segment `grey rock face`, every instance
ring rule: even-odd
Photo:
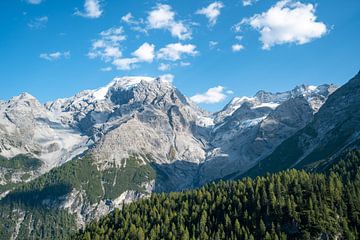
[[[43,163],[42,167],[36,173],[28,172],[35,177],[65,162],[86,149],[86,145],[87,137],[82,136],[80,132],[61,122],[56,115],[46,110],[35,98],[28,94],[24,93],[7,101],[0,104],[0,156],[10,158],[20,154],[30,155],[41,160]],[[15,177],[12,181],[21,181]]]
[[[331,95],[326,102],[315,115],[312,121],[293,135],[284,141],[270,154],[262,159],[260,165],[253,168],[246,173],[248,175],[260,175],[266,172],[274,172],[290,168],[304,168],[310,170],[322,170],[327,168],[338,157],[347,150],[351,150],[360,146],[360,73]]]
[[[334,92],[336,88],[332,85],[323,85],[318,87],[310,86],[299,86],[290,91],[282,93],[271,93],[260,91],[252,98],[245,97],[232,100],[224,109],[215,115],[215,120],[216,124],[212,131],[212,137],[209,145],[213,147],[208,151],[208,155],[205,163],[201,166],[199,174],[199,184],[201,185],[209,181],[220,178],[230,177],[234,174],[241,174],[245,172],[274,150],[280,143],[308,124],[313,118],[313,114],[317,112],[330,94]]]
[[[0,185],[24,180],[20,177],[26,173],[31,175],[31,180],[52,169],[79,155],[87,155],[91,165],[85,165],[100,176],[97,180],[103,195],[98,193],[96,202],[89,202],[84,182],[63,197],[62,204],[50,207],[64,209],[75,216],[80,226],[109,212],[110,208],[106,205],[105,192],[120,191],[111,196],[114,206],[120,206],[125,202],[130,202],[146,196],[155,191],[178,191],[199,186],[219,178],[231,178],[246,171],[272,152],[283,142],[314,119],[314,115],[336,88],[332,85],[312,86],[300,86],[288,92],[280,93],[259,92],[253,97],[234,98],[223,110],[212,115],[198,107],[174,87],[171,83],[159,78],[139,77],[114,78],[116,79],[103,88],[83,91],[70,98],[61,99],[41,105],[34,97],[24,94],[7,101],[0,101],[0,156],[10,158],[19,154],[26,154],[39,159],[44,163],[39,171],[23,172],[14,172],[10,180],[4,178],[10,170],[0,166]],[[138,182],[121,184],[126,180],[117,175],[134,176],[134,172],[142,175]],[[2,198],[8,193],[0,193]],[[140,192],[144,187],[146,192]],[[76,160],[81,162],[83,158]]]
[[[201,185],[212,180],[248,170],[262,158],[270,153],[284,140],[306,125],[332,92],[336,89],[333,85],[311,86],[299,86],[289,92],[279,93],[259,92],[253,97],[234,98],[223,110],[212,115],[200,109],[181,93],[169,82],[159,78],[139,77],[116,78],[104,88],[83,91],[72,97],[48,103],[43,106],[34,98],[26,94],[0,104],[0,135],[2,136],[0,144],[0,156],[11,157],[21,153],[30,154],[44,161],[45,166],[41,174],[85,151],[94,156],[96,166],[102,171],[114,167],[122,168],[125,160],[131,156],[143,158],[145,164],[154,163],[166,178],[166,182],[158,183],[158,190],[176,190]]]

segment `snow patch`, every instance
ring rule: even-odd
[[[196,122],[196,125],[203,127],[209,127],[214,126],[214,119],[209,117],[199,116]]]

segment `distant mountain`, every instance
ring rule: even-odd
[[[261,91],[251,98],[247,97],[235,98],[221,111],[215,114],[215,125],[211,132],[211,137],[209,145],[212,147],[208,153],[206,161],[201,167],[199,175],[199,186],[211,180],[222,178],[232,177],[245,172],[256,164],[263,158],[268,155],[281,143],[296,132],[302,128],[312,120],[314,115],[325,102],[328,96],[333,93],[336,89],[335,85],[307,86],[302,85],[295,88],[293,90],[281,93],[272,93]]]
[[[314,117],[314,119],[302,129],[289,138],[276,148],[276,150],[266,157],[255,167],[246,174],[250,175],[260,175],[266,172],[275,172],[290,168],[303,168],[309,170],[322,170],[332,164],[343,152],[360,148],[360,73],[332,94]]]
[[[183,95],[169,82],[160,78],[136,77],[117,78],[105,87],[95,90],[84,91],[70,98],[57,100],[42,106],[32,97],[25,94],[20,104],[12,104],[15,98],[6,103],[1,103],[4,108],[4,128],[10,125],[13,131],[4,132],[4,138],[10,139],[4,150],[4,155],[0,160],[0,171],[5,180],[1,186],[2,207],[0,206],[2,219],[7,219],[9,227],[0,230],[0,236],[9,236],[15,232],[17,236],[25,235],[37,238],[43,236],[36,232],[26,232],[33,223],[35,228],[44,228],[50,233],[60,225],[67,234],[89,221],[103,215],[127,202],[146,196],[154,191],[167,191],[171,189],[183,189],[193,186],[193,179],[185,176],[195,171],[187,166],[196,166],[205,159],[205,154],[207,131],[204,126],[208,113],[198,108]],[[63,157],[48,159],[44,148],[54,139],[58,141],[58,146],[75,143],[71,137],[75,132],[81,141],[72,147],[80,145],[82,151],[75,151],[71,158]],[[23,139],[15,134],[20,131],[29,133],[30,137],[23,141],[23,145],[15,144],[11,139]],[[6,120],[8,112],[17,112],[18,124]],[[32,166],[20,169],[12,163],[20,159],[23,165],[36,165],[36,169]],[[44,223],[44,214],[50,218],[59,219],[48,225]],[[61,238],[63,232],[58,232],[52,237]],[[71,152],[60,148],[61,153]],[[65,143],[61,145],[60,139],[65,139]],[[39,145],[39,149],[28,147]],[[36,138],[39,133],[44,139]],[[22,178],[31,174],[31,178]],[[52,168],[48,167],[50,160]],[[33,177],[39,177],[29,182]],[[63,133],[64,128],[69,131]],[[165,165],[170,167],[165,170]],[[16,190],[11,191],[17,185]]]
[[[42,105],[33,97],[28,94],[23,94],[8,101],[0,101],[0,200],[1,220],[6,220],[6,228],[0,228],[0,236],[16,237],[27,236],[33,238],[63,238],[88,222],[103,216],[126,203],[146,197],[155,192],[177,191],[198,187],[215,180],[237,178],[255,166],[297,132],[316,120],[321,113],[329,96],[335,95],[337,87],[333,85],[309,86],[302,85],[281,93],[259,92],[253,97],[236,97],[220,111],[212,114],[200,109],[169,82],[161,78],[139,77],[114,78],[107,86],[94,90],[83,91],[70,98],[59,99]],[[45,231],[54,233],[49,236],[42,235]],[[42,233],[30,229],[45,229]]]

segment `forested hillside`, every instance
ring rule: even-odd
[[[199,189],[179,193],[161,194],[155,194],[151,198],[139,201],[126,206],[121,210],[116,210],[108,216],[97,222],[91,224],[82,232],[75,239],[336,239],[359,239],[360,221],[360,150],[349,153],[337,164],[325,173],[321,174],[314,174],[296,170],[290,170],[253,179],[247,178],[237,181],[220,182],[208,185]]]

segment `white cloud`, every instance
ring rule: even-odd
[[[189,62],[180,62],[180,66],[185,67],[189,66],[192,64]]]
[[[136,58],[118,58],[120,59],[116,59],[112,62],[114,66],[115,65],[118,70],[130,70],[135,68],[136,66],[135,64],[139,62],[140,61]]]
[[[193,102],[197,103],[201,103],[212,104],[221,102],[225,100],[227,96],[224,92],[225,88],[222,86],[219,86],[208,89],[205,93],[195,95],[190,98]]]
[[[158,77],[163,81],[170,82],[170,83],[173,82],[173,81],[175,77],[174,75],[170,74],[165,74]]]
[[[147,33],[147,31],[146,27],[144,23],[144,20],[141,18],[137,20],[136,20],[132,14],[132,13],[129,12],[128,14],[124,15],[121,19],[121,21],[127,23],[130,27],[133,30],[138,32]]]
[[[175,13],[172,9],[170,5],[163,4],[159,4],[151,10],[149,13],[147,19],[148,24],[148,28],[153,29],[165,29],[169,31],[170,31],[171,35],[180,39],[181,40],[191,39],[191,33],[190,29],[181,22],[175,20]]]
[[[136,57],[139,61],[148,62],[150,63],[154,61],[153,60],[155,56],[155,46],[152,44],[150,44],[146,42],[140,46],[136,51],[131,54]]]
[[[317,38],[320,38],[327,33],[327,26],[322,22],[317,22],[317,17],[315,14],[315,6],[312,4],[305,4],[291,0],[281,0],[267,11],[260,14],[257,14],[250,18],[243,19],[240,24],[246,24],[260,32],[260,40],[263,44],[263,49],[270,49],[275,45],[290,43],[303,44],[307,43]]]
[[[218,42],[216,41],[209,41],[209,47],[210,49],[214,49],[218,44]]]
[[[234,93],[234,91],[230,90],[228,90],[225,92],[229,95],[235,94]]]
[[[100,38],[96,40],[93,40],[91,49],[90,50],[88,54],[89,58],[93,59],[96,58],[101,58],[104,62],[109,62],[121,57],[122,53],[120,49],[120,43],[126,39],[126,36],[124,35],[123,28],[121,27],[117,27],[119,28],[114,27],[101,32],[100,34]]]
[[[244,49],[244,46],[240,44],[236,44],[232,45],[232,51],[234,52],[238,52]]]
[[[46,16],[42,16],[44,17],[40,17],[33,19],[35,20],[31,20],[28,24],[28,27],[34,29],[40,29],[45,28],[48,22],[48,17]]]
[[[199,10],[195,13],[198,14],[204,15],[208,18],[210,27],[211,26],[214,26],[216,23],[218,18],[221,13],[220,11],[224,6],[225,5],[221,2],[214,2],[212,3],[206,7]]]
[[[35,4],[39,4],[43,1],[41,0],[26,0],[27,3],[37,5]]]
[[[130,24],[134,23],[137,23],[137,21],[135,21],[133,16],[132,13],[129,12],[129,13],[125,15],[120,19],[123,21],[127,23],[132,23]]]
[[[75,14],[79,16],[85,17],[88,18],[99,18],[102,14],[103,11],[101,10],[100,1],[101,0],[85,0],[84,6],[84,10],[83,12],[78,10],[76,10]]]
[[[112,71],[112,67],[106,67],[99,69],[103,72],[108,72]]]
[[[158,68],[159,71],[167,71],[171,69],[171,68],[170,64],[160,63],[159,67]]]
[[[181,59],[185,55],[194,56],[198,54],[196,50],[196,46],[191,44],[186,44],[184,45],[180,43],[172,43],[174,44],[169,44],[165,47],[160,49],[157,54],[157,58],[159,59],[171,61],[176,61]]]
[[[236,41],[237,40],[240,41],[244,38],[242,37],[244,36],[239,35],[235,36]]]
[[[248,6],[252,5],[259,0],[243,0],[242,3],[243,1],[243,6]]]
[[[62,52],[57,51],[59,52],[47,53],[41,53],[39,57],[46,60],[51,61],[58,60],[62,58],[66,59],[70,58],[71,54],[70,53],[70,51]]]
[[[242,21],[238,23],[233,26],[232,25],[232,30],[236,33],[238,33],[242,31],[242,25],[243,25],[245,21],[243,19]]]
[[[136,63],[146,62],[150,63],[154,61],[155,55],[155,46],[146,42],[139,46],[138,49],[131,53],[133,57],[123,57],[123,54],[121,50],[121,44],[126,38],[122,27],[114,27],[103,31],[99,34],[100,38],[92,41],[92,45],[87,56],[91,59],[99,58],[105,62],[110,62],[119,70],[129,70],[133,69],[137,66]]]

